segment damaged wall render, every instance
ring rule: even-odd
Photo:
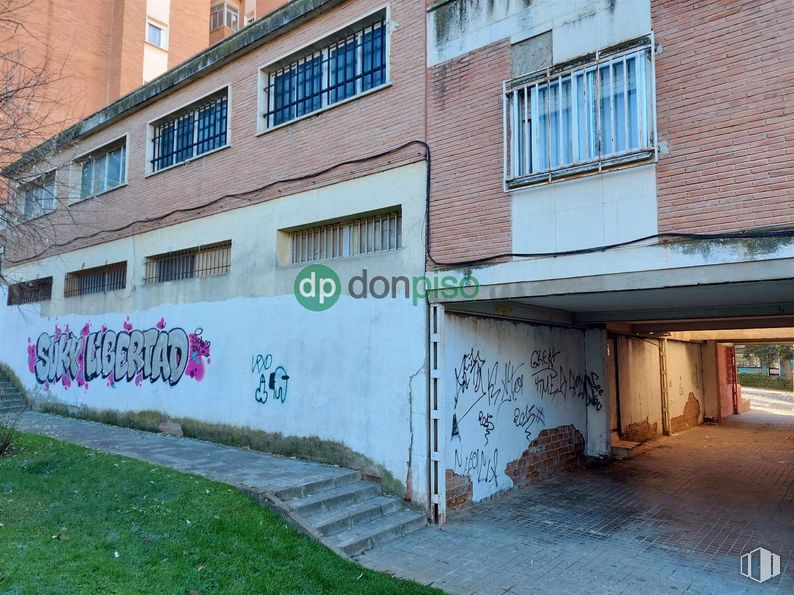
[[[449,315],[445,326],[445,402],[448,430],[446,456],[447,506],[456,506],[469,499],[479,501],[523,482],[577,464],[585,452],[585,442],[591,410],[599,416],[606,416],[603,358],[601,352],[603,341],[596,342],[597,357],[587,357],[586,349],[592,346],[585,331],[494,320],[469,316]]]

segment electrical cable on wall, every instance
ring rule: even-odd
[[[700,233],[664,232],[625,241],[586,248],[562,251],[525,253],[507,252],[494,254],[478,258],[453,261],[436,260],[432,255],[431,212],[432,159],[429,145],[423,140],[411,140],[396,147],[365,157],[339,162],[315,172],[294,177],[277,180],[251,190],[223,195],[203,204],[176,209],[157,216],[134,220],[121,226],[75,237],[67,241],[53,244],[34,255],[21,259],[6,259],[6,263],[17,264],[38,258],[55,248],[64,248],[78,241],[91,239],[104,234],[119,233],[140,224],[156,223],[176,214],[196,212],[215,205],[225,200],[247,200],[253,202],[252,196],[276,186],[309,180],[329,173],[346,166],[362,164],[389,156],[412,146],[421,146],[424,150],[424,160],[426,164],[425,197],[425,255],[427,260],[437,266],[444,267],[467,267],[487,264],[492,261],[508,258],[548,258],[596,253],[603,252],[655,240],[669,240],[673,239],[699,241],[713,240],[794,238],[794,228],[771,230],[751,230],[740,232]]]

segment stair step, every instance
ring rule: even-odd
[[[353,556],[360,554],[376,545],[401,536],[426,525],[426,518],[424,514],[410,509],[403,509],[386,515],[337,534],[330,537],[330,540],[347,554]]]
[[[5,391],[0,388],[0,399],[22,398],[22,394],[17,390],[11,391]]]
[[[349,484],[361,480],[361,472],[353,470],[344,470],[344,471],[329,477],[309,482],[305,484],[284,488],[275,492],[275,495],[280,499],[288,503],[293,499],[305,497],[329,489]]]
[[[360,480],[355,482],[328,489],[321,492],[287,502],[288,506],[294,511],[304,516],[313,515],[318,513],[372,498],[381,494],[381,484],[369,481]]]
[[[306,521],[315,527],[322,535],[329,536],[344,531],[396,511],[402,508],[402,504],[400,500],[394,497],[376,496],[369,499],[321,512],[317,514],[305,517]]]

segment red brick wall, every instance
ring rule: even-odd
[[[504,40],[428,69],[428,137],[433,159],[431,215],[431,245],[433,258],[442,261],[468,259],[511,251],[511,215],[509,195],[503,192],[502,100],[501,91],[503,81],[510,78],[510,43]]]
[[[170,0],[169,29],[168,66],[169,70],[207,47],[209,43],[209,24],[210,0]],[[240,25],[243,25],[243,16],[241,10]]]
[[[258,68],[322,37],[383,6],[378,0],[349,1],[154,103],[82,141],[74,150],[77,155],[129,133],[128,185],[65,208],[66,198],[52,214],[37,220],[54,243],[99,230],[119,227],[144,217],[153,217],[177,209],[203,204],[224,195],[254,189],[282,179],[316,172],[342,161],[366,157],[413,140],[424,140],[424,64],[422,59],[424,48],[424,6],[408,0],[391,3],[392,18],[401,25],[391,36],[391,86],[257,137]],[[231,147],[151,176],[145,176],[147,123],[226,85],[231,84]],[[296,190],[383,169],[423,158],[424,150],[416,145],[400,156],[389,157],[378,163],[340,169],[324,180],[310,180]],[[120,232],[69,245],[65,251],[131,234],[130,228]],[[264,201],[288,190],[278,187],[254,198]],[[233,200],[223,208],[245,207],[245,201]],[[8,263],[18,255],[11,244],[7,248]],[[207,212],[194,212],[181,218],[202,216]],[[66,184],[66,171],[59,173],[59,180]]]
[[[466,502],[471,501],[473,492],[473,486],[471,481],[467,476],[455,474],[452,469],[446,469],[446,503],[448,508],[454,508],[460,506]]]
[[[789,0],[740,0],[729,2],[682,2],[678,0],[652,0],[652,17],[656,40],[664,50],[657,58],[657,111],[659,140],[669,143],[670,154],[661,158],[657,170],[659,231],[710,232],[737,230],[762,226],[794,224],[794,176],[790,175],[794,152],[794,4]]]
[[[555,428],[542,430],[536,439],[530,443],[520,458],[507,464],[505,471],[508,476],[518,485],[554,474],[559,471],[572,468],[580,463],[584,452],[584,440],[582,435],[572,424]]]

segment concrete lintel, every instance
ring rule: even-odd
[[[507,282],[490,284],[480,277],[479,299],[490,300],[529,299],[562,295],[613,292],[707,285],[714,285],[744,282],[782,280],[791,279],[792,258],[756,259],[758,260],[690,266],[683,268],[648,269],[640,271],[611,273],[555,279]],[[465,296],[459,295],[451,299],[431,298],[431,301],[448,303],[467,300]]]
[[[689,341],[711,341],[735,343],[794,343],[794,327],[768,328],[706,330],[674,332],[667,338],[678,340]]]
[[[746,317],[748,313],[748,308],[741,309],[745,317],[717,317],[709,320],[697,319],[683,319],[675,320],[668,316],[666,321],[662,321],[633,324],[632,329],[635,333],[666,332],[711,331],[729,331],[745,329],[776,329],[782,326],[788,326],[794,323],[794,304],[788,304],[787,309],[792,316],[782,317],[771,315],[767,317]],[[718,339],[721,341],[732,342],[727,339]]]
[[[517,302],[505,301],[471,301],[459,302],[445,306],[446,312],[462,314],[472,314],[496,318],[516,320],[554,325],[574,326],[574,320],[571,314],[564,311],[528,305]]]

